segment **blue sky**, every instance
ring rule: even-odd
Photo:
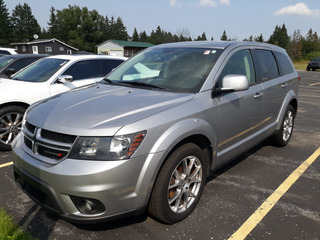
[[[144,30],[148,34],[159,26],[165,31],[169,31],[174,34],[186,33],[193,38],[195,38],[205,32],[209,40],[212,36],[215,40],[219,40],[224,30],[226,31],[228,37],[240,40],[247,38],[251,35],[256,36],[263,34],[264,40],[268,40],[276,25],[280,25],[285,24],[288,30],[288,34],[291,35],[293,31],[299,29],[304,36],[310,28],[320,34],[320,0],[255,0],[89,0],[56,0],[52,1],[46,0],[4,0],[5,3],[11,15],[13,8],[18,4],[28,3],[31,8],[34,15],[42,28],[47,28],[51,5],[60,10],[66,8],[70,5],[76,5],[82,7],[86,7],[90,10],[96,9],[101,15],[111,17],[121,17],[128,31],[131,36],[136,26],[138,33]]]

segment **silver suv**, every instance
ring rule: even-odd
[[[29,107],[24,117],[22,133],[13,142],[15,178],[25,192],[35,201],[71,221],[97,221],[127,215],[141,213],[147,209],[152,216],[164,223],[175,223],[187,217],[195,208],[201,196],[209,173],[269,137],[279,146],[285,146],[289,141],[292,134],[297,107],[298,75],[284,49],[272,45],[248,42],[191,42],[160,45],[147,49],[124,63],[99,83],[52,97]]]

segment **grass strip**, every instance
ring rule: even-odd
[[[7,212],[3,209],[5,208],[0,208],[0,239],[3,240],[34,240],[34,239],[31,235],[31,234],[23,230],[23,228],[14,222],[13,217],[6,213]]]

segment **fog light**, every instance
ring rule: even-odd
[[[71,199],[76,207],[79,211],[80,212],[86,214],[97,214],[101,213],[105,211],[105,208],[101,202],[97,200],[93,199],[89,199],[72,196],[70,196]]]

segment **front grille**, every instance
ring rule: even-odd
[[[66,157],[68,153],[68,151],[58,150],[46,147],[39,145],[38,148],[38,154],[39,154],[46,157],[57,160],[60,160]]]
[[[33,134],[34,134],[36,127],[33,125],[27,122],[26,122],[25,126],[27,130]]]
[[[64,134],[53,132],[48,130],[42,129],[41,133],[41,137],[47,139],[58,142],[68,143],[72,144],[76,138],[76,136]]]
[[[32,141],[25,137],[24,138],[24,142],[27,147],[31,150],[32,150]]]
[[[27,122],[25,123],[23,132],[24,136],[24,144],[23,148],[27,153],[32,155],[41,161],[51,164],[56,164],[67,157],[71,149],[73,142],[76,140],[77,136],[59,133],[37,127]]]

